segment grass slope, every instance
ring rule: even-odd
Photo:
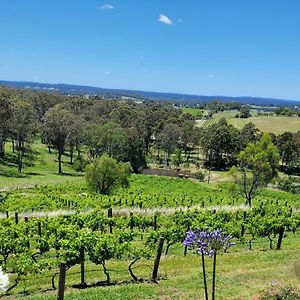
[[[32,147],[35,157],[34,165],[25,159],[24,169],[21,174],[18,171],[16,161],[16,154],[12,153],[11,143],[6,143],[6,150],[7,154],[4,160],[0,158],[0,190],[6,190],[38,185],[45,185],[71,181],[78,179],[82,175],[74,171],[75,170],[68,164],[68,157],[63,156],[63,167],[64,175],[58,175],[57,158],[55,154],[49,154],[46,146],[42,144],[37,140],[36,140]]]

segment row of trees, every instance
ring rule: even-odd
[[[182,153],[185,157],[185,161],[189,163],[192,151],[201,149],[205,166],[211,169],[227,169],[239,162],[239,154],[250,143],[254,143],[261,139],[262,133],[251,123],[246,124],[240,131],[231,125],[224,119],[206,128],[197,128],[193,117],[189,114],[184,114],[178,109],[167,103],[160,103],[149,101],[139,104],[129,101],[102,100],[96,97],[88,99],[80,97],[69,97],[55,94],[0,88],[0,157],[5,157],[5,143],[11,141],[17,158],[18,170],[22,171],[24,158],[31,158],[32,154],[30,148],[35,136],[39,134],[44,144],[48,146],[50,152],[55,149],[58,160],[58,172],[62,174],[62,156],[68,154],[71,164],[76,163],[76,169],[83,171],[88,159],[93,160],[105,153],[120,162],[129,162],[134,172],[138,172],[147,165],[147,158],[151,153],[159,163],[165,162],[168,166],[172,161],[177,167],[183,162]],[[296,133],[287,132],[279,136],[270,133],[272,143],[278,147],[282,169],[288,172],[294,172],[300,165],[300,132]]]
[[[240,130],[228,124],[225,119],[221,119],[218,123],[213,124],[207,128],[203,128],[200,133],[200,145],[203,151],[206,166],[217,170],[225,169],[237,164],[239,160],[239,153],[246,148],[249,143],[256,143],[262,138],[263,134],[253,123],[248,123]],[[277,136],[271,133],[269,133],[271,143],[277,147],[280,155],[281,168],[288,173],[295,171],[300,167],[300,131],[295,133],[287,132]]]
[[[119,161],[130,162],[132,167],[135,172],[146,166],[146,157],[155,143],[159,149],[164,150],[169,158],[179,138],[182,148],[187,151],[190,139],[186,131],[194,128],[194,122],[191,116],[182,115],[180,110],[174,108],[169,104],[161,104],[153,102],[146,102],[142,104],[137,104],[133,102],[123,102],[111,100],[87,99],[79,97],[70,97],[26,91],[19,91],[2,88],[0,95],[0,116],[3,121],[0,125],[0,156],[5,157],[5,143],[11,140],[15,146],[14,150],[18,151],[18,163],[20,173],[22,169],[23,156],[28,155],[34,136],[39,133],[43,143],[49,147],[49,152],[54,147],[58,158],[58,172],[62,174],[62,166],[61,161],[64,154],[68,153],[71,165],[74,160],[74,153],[77,153],[76,160],[81,161],[85,159],[82,155],[83,150],[91,160],[105,153]],[[171,144],[167,143],[170,138]]]

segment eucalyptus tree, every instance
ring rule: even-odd
[[[235,191],[244,197],[247,205],[251,206],[252,202],[252,199],[276,177],[278,173],[279,162],[280,156],[277,147],[272,142],[269,134],[264,134],[262,138],[255,143],[249,143],[247,147],[239,153],[239,166],[231,169],[231,173],[235,183]]]
[[[62,155],[64,154],[65,148],[76,123],[76,118],[77,118],[74,114],[67,110],[61,107],[61,105],[55,105],[54,107],[48,110],[43,118],[42,133],[43,137],[47,144],[53,147],[57,150],[58,164],[58,173],[62,175]]]
[[[5,153],[5,143],[9,137],[9,133],[11,124],[12,110],[12,105],[10,101],[9,102],[8,94],[6,91],[1,89],[0,92],[0,157],[4,157]]]
[[[13,99],[12,109],[11,126],[11,130],[10,128],[11,135],[14,140],[16,144],[17,157],[18,171],[21,172],[23,167],[23,162],[24,156],[30,152],[30,144],[32,141],[33,136],[36,131],[36,124],[34,116],[34,111],[30,103],[23,100],[17,99]]]
[[[166,158],[167,166],[169,166],[169,164],[171,157],[172,152],[176,149],[179,144],[180,134],[181,134],[180,127],[176,124],[172,123],[168,123],[166,124],[165,124],[161,132],[158,134],[156,142],[159,148],[163,149],[166,153]]]

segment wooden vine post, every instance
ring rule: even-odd
[[[112,222],[111,218],[112,220],[112,214],[113,216],[112,212],[112,208],[109,208],[108,211],[108,216],[109,220],[108,224],[109,228],[109,233],[112,234],[113,232],[112,226]]]
[[[60,265],[59,277],[58,288],[57,300],[63,300],[64,298],[65,285],[66,271],[66,264],[65,262],[61,262]]]
[[[161,256],[164,242],[164,238],[160,237],[162,238],[159,238],[157,249],[154,262],[154,266],[152,276],[152,280],[153,282],[157,282],[157,278],[159,266]]]

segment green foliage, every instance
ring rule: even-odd
[[[300,300],[300,291],[292,287],[284,287],[280,289],[278,289],[274,288],[265,292],[259,299],[260,300]]]
[[[90,162],[83,157],[81,156],[77,158],[76,158],[73,164],[73,168],[78,172],[84,172],[86,168],[86,167],[88,164]]]
[[[181,149],[177,148],[176,147],[174,155],[172,159],[172,162],[174,166],[179,167],[182,162],[182,156]]]
[[[128,187],[129,183],[129,177],[131,170],[130,164],[122,163],[117,163],[117,161],[105,154],[104,154],[86,167],[86,180],[89,186],[92,190],[101,194],[108,194],[112,192],[112,190],[118,187]]]
[[[274,111],[277,116],[280,115],[289,116],[291,116],[297,113],[293,111],[292,110],[292,109],[288,107],[280,107]]]
[[[251,110],[249,106],[245,105],[246,106],[242,106],[240,109],[240,118],[247,118],[251,117]]]
[[[237,138],[239,133],[239,131],[232,126],[228,124],[226,120],[223,118],[217,123],[213,124],[208,127],[204,128],[201,135],[200,144],[203,150],[205,157],[205,163],[208,167],[213,168],[220,170],[232,165],[235,161],[238,148],[238,142]]]
[[[205,174],[200,170],[196,172],[195,175],[196,179],[198,179],[200,181],[204,181],[205,177]]]
[[[277,149],[272,142],[269,134],[264,134],[262,138],[256,143],[249,143],[247,147],[239,153],[239,168],[233,167],[231,171],[236,187],[236,191],[245,197],[247,204],[251,205],[251,200],[259,193],[260,189],[266,187],[277,174],[279,165],[279,154]]]
[[[61,105],[57,105],[47,111],[43,118],[42,133],[43,138],[47,145],[52,146],[57,150],[58,160],[58,173],[61,174],[62,172],[61,162],[61,158],[64,153],[66,145],[72,134],[74,134],[74,128],[76,125],[76,119],[75,115],[71,112],[65,109]]]

